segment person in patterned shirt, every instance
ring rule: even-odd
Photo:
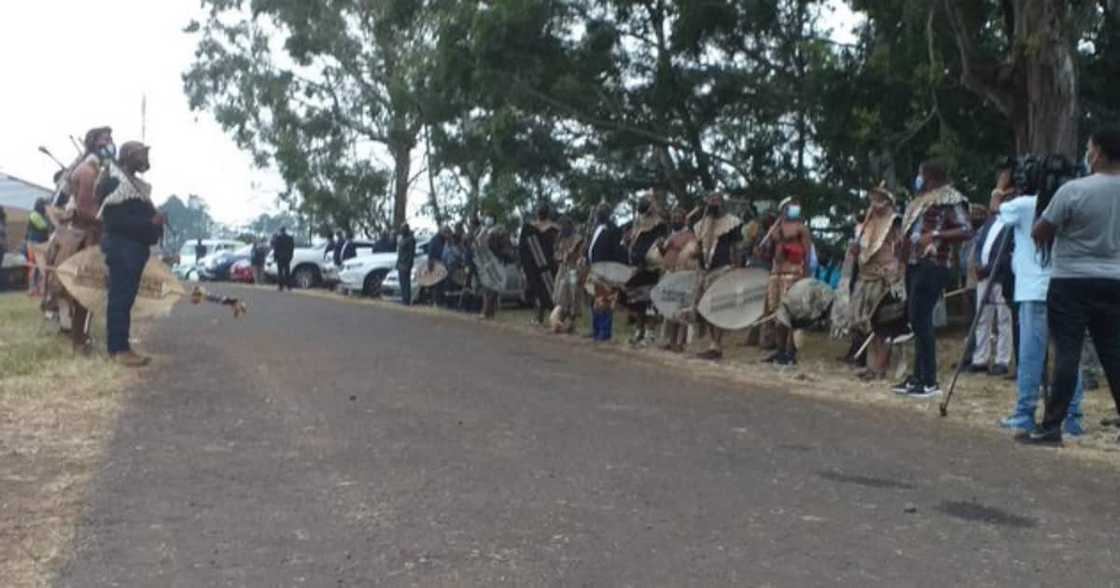
[[[930,397],[941,394],[937,382],[936,343],[933,325],[933,311],[949,280],[953,245],[971,239],[973,232],[969,216],[967,199],[952,187],[946,165],[939,161],[922,162],[915,184],[916,198],[907,206],[902,223],[905,241],[902,250],[902,260],[906,267],[905,277],[909,320],[914,333],[915,347],[914,373],[893,388],[896,393],[913,397]]]

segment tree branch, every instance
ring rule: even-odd
[[[957,0],[943,0],[940,5],[945,12],[957,46],[961,61],[961,81],[965,86],[992,102],[999,111],[1009,117],[1013,114],[1014,97],[1012,91],[1000,84],[996,66],[982,63],[974,41],[979,32],[967,24]],[[931,5],[931,12],[935,8]]]

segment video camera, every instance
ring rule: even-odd
[[[1087,175],[1087,171],[1082,164],[1073,162],[1061,154],[1026,154],[1021,156],[1005,158],[999,165],[997,169],[1010,169],[1012,181],[1020,194],[1040,195],[1053,193],[1066,182]]]

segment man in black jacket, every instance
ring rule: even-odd
[[[290,291],[291,289],[291,271],[290,266],[294,253],[295,244],[294,240],[287,232],[286,227],[282,227],[277,235],[273,239],[271,244],[278,269],[278,290],[283,291],[285,287]]]
[[[112,360],[129,367],[139,367],[147,364],[150,359],[136,354],[129,346],[131,311],[138,293],[142,274],[149,257],[151,246],[157,243],[162,235],[165,217],[156,210],[150,199],[151,186],[135,175],[149,170],[148,147],[138,142],[128,142],[120,147],[119,166],[110,164],[107,176],[97,187],[98,196],[103,197],[100,214],[103,225],[101,245],[109,272],[109,284],[106,319],[108,352]]]
[[[406,223],[401,225],[397,243],[397,266],[400,286],[401,302],[408,307],[412,301],[411,286],[411,280],[416,248],[416,241],[409,225]]]
[[[596,210],[595,219],[596,225],[591,234],[587,252],[588,264],[611,261],[616,262],[623,260],[626,253],[621,244],[621,233],[611,220],[611,208],[603,202]],[[591,303],[592,321],[592,331],[591,338],[597,341],[607,341],[611,339],[613,327],[613,305],[600,287]]]

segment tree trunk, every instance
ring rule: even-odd
[[[1023,0],[1016,12],[1016,49],[1020,63],[1020,70],[1025,77],[1026,95],[1022,109],[1027,125],[1015,125],[1018,152],[1060,153],[1075,160],[1079,149],[1079,126],[1078,81],[1073,41],[1070,37],[1067,20],[1068,12],[1065,0]]]
[[[968,19],[956,0],[944,0],[942,6],[948,18],[961,58],[963,84],[993,105],[1007,117],[1015,135],[1016,150],[1020,153],[1059,153],[1075,159],[1080,147],[1078,133],[1080,112],[1078,102],[1078,77],[1075,58],[1075,43],[1066,0],[1015,0],[1004,4],[1004,11],[1009,10],[1014,24],[1014,30],[1007,32],[1012,41],[1012,53],[998,63],[979,54],[975,41],[984,22]]]
[[[408,192],[410,183],[411,163],[411,145],[396,143],[389,149],[394,160],[394,196],[393,223],[395,227],[399,227],[407,221]]]

